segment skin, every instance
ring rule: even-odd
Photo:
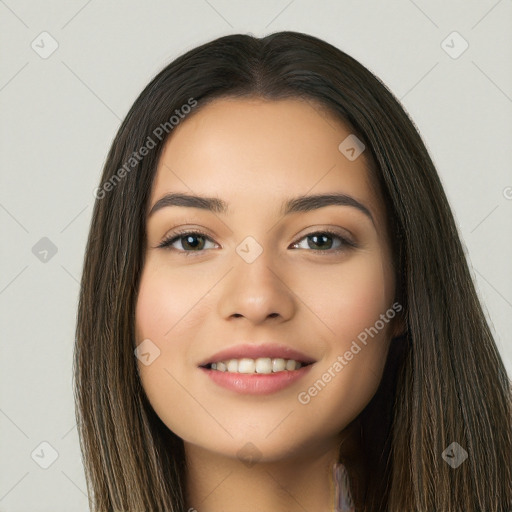
[[[336,376],[306,405],[298,402],[298,393],[308,390],[351,346],[352,342],[391,308],[396,293],[384,206],[371,184],[364,153],[352,162],[337,147],[352,132],[343,124],[311,102],[294,99],[271,101],[255,98],[215,100],[181,122],[165,144],[152,187],[148,210],[166,193],[177,192],[218,197],[230,204],[227,214],[180,206],[165,207],[148,216],[146,257],[136,307],[136,343],[149,338],[161,352],[150,365],[139,364],[139,374],[150,403],[164,423],[184,441],[187,459],[187,505],[203,512],[251,510],[272,511],[332,510],[331,466],[337,459],[339,443],[358,471],[357,418],[378,388],[391,338],[401,332],[398,316],[372,337]],[[317,359],[308,375],[283,390],[264,396],[241,395],[215,385],[196,365],[219,350],[244,342],[287,344]],[[314,211],[280,215],[281,204],[292,196],[344,192],[367,206],[375,223],[353,206],[330,205]],[[209,237],[192,239],[199,248],[194,251],[184,235],[173,243],[173,248],[157,248],[177,227],[204,230]],[[334,236],[318,246],[309,235],[330,228],[358,243],[357,247],[334,253],[341,241]],[[240,257],[235,248],[249,235],[255,239],[264,251],[250,264]],[[239,451],[249,443],[255,447],[256,463],[241,458]]]

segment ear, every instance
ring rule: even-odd
[[[404,315],[404,311],[403,309],[397,313],[395,317],[391,320],[390,331],[391,338],[395,338],[401,336],[405,334],[407,330],[406,323]]]

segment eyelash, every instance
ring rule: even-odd
[[[342,243],[342,247],[335,249],[320,250],[314,249],[308,249],[311,251],[319,253],[336,254],[359,247],[355,243],[340,235],[339,233],[327,229],[325,230],[315,231],[305,235],[300,239],[291,245],[295,245],[306,238],[315,235],[327,235],[334,238],[338,238]],[[186,256],[193,256],[198,253],[202,253],[206,250],[196,251],[189,251],[179,250],[171,247],[172,244],[186,235],[199,235],[205,238],[209,241],[214,242],[206,233],[196,230],[190,231],[185,229],[186,230],[178,230],[162,241],[157,247],[182,253]]]

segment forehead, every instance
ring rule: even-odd
[[[163,195],[170,192],[194,193],[220,197],[234,207],[229,210],[234,213],[248,207],[254,212],[254,207],[280,205],[284,199],[301,195],[335,192],[348,194],[366,203],[377,221],[384,213],[368,170],[365,152],[352,161],[338,148],[349,137],[353,137],[349,127],[315,103],[301,99],[267,100],[256,98],[228,98],[215,100],[196,111],[174,128],[165,145],[158,164],[151,195],[151,205]]]

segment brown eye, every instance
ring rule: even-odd
[[[191,231],[180,233],[175,233],[158,245],[159,248],[167,248],[181,252],[203,252],[205,241],[213,241],[207,236],[201,232]],[[179,241],[182,247],[177,249],[172,246]]]
[[[300,240],[306,240],[306,247],[299,247],[299,242],[294,243],[293,246],[302,249],[308,248],[320,252],[336,252],[345,250],[356,246],[357,245],[340,234],[330,231],[319,231],[307,235]],[[333,239],[338,240],[338,244],[333,249]]]
[[[292,244],[292,248],[306,249],[310,249],[316,252],[335,253],[357,247],[355,243],[340,234],[328,230],[311,233],[305,236],[298,242]],[[208,241],[216,245],[210,237],[203,233],[198,231],[182,231],[184,232],[173,233],[156,247],[163,248],[183,253],[187,255],[204,252],[205,246]],[[299,247],[302,240],[306,240],[306,246]],[[182,248],[173,247],[178,241]],[[337,243],[333,242],[335,239]]]

